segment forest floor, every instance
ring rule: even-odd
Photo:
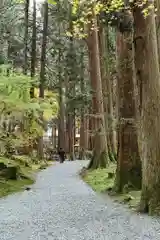
[[[126,204],[129,208],[133,210],[137,210],[139,207],[141,192],[140,190],[132,189],[134,188],[128,185],[125,185],[123,190],[121,194],[115,192],[114,189],[115,182],[116,168],[116,164],[112,163],[105,169],[87,170],[85,169],[81,171],[81,176],[85,182],[91,186],[93,190],[99,193],[103,194],[103,197],[107,196],[111,196],[113,200],[123,204]]]
[[[24,155],[19,156],[15,155],[12,159],[9,159],[4,157],[0,157],[0,198],[13,193],[15,192],[22,191],[27,187],[35,182],[35,175],[38,171],[39,170],[47,167],[48,163],[44,163],[43,161],[40,165],[40,163],[33,163],[33,160],[28,156],[22,156]]]
[[[22,192],[0,199],[0,240],[63,240],[61,239],[72,240],[130,240],[134,239],[137,240],[141,239],[145,240],[160,239],[160,219],[156,218],[152,218],[146,215],[140,215],[130,211],[126,207],[115,202],[108,196],[104,198],[99,194],[95,192],[84,182],[80,178],[78,173],[81,168],[88,163],[85,161],[75,161],[73,162],[66,162],[62,164],[56,163],[52,166],[38,173],[36,183],[32,185],[31,190]]]

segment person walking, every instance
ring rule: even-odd
[[[63,163],[65,160],[65,151],[61,148],[60,147],[58,154],[59,154],[60,162],[61,163]]]

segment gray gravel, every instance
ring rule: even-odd
[[[124,207],[113,202],[109,197],[104,199],[97,195],[78,177],[77,173],[86,162],[82,161],[77,161],[73,162],[66,162],[62,164],[57,163],[53,166],[45,170],[38,175],[36,184],[33,186],[31,191],[25,191],[0,200],[0,240],[63,240],[61,239],[73,240],[134,240],[144,239],[142,240],[160,239],[160,220],[151,218],[147,216],[141,216],[132,213]]]

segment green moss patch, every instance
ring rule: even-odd
[[[108,168],[102,169],[90,170],[86,170],[82,175],[84,176],[82,176],[85,182],[89,184],[93,189],[94,190],[98,192],[103,192],[107,190],[105,189],[109,189],[113,187],[114,183],[114,179],[116,166],[113,164],[111,164]]]
[[[45,162],[38,162],[34,161],[28,156],[15,156],[11,159],[9,159],[4,157],[0,157],[0,197],[2,197],[15,192],[19,191],[24,190],[26,185],[27,186],[33,184],[35,181],[34,177],[34,173],[38,171],[38,170],[45,169],[49,164]]]
[[[3,197],[9,195],[9,194],[24,190],[26,185],[27,186],[30,185],[34,183],[34,180],[30,179],[23,179],[16,181],[17,180],[13,180],[3,181],[1,178],[0,183],[0,197]]]
[[[110,195],[113,199],[113,200],[118,202],[121,203],[126,204],[132,209],[137,209],[138,205],[140,201],[141,191],[139,191],[128,189],[128,191],[125,190],[123,193],[119,194],[114,191],[115,176],[116,168],[116,164],[112,163],[114,164],[110,164],[108,168],[104,169],[89,170],[83,169],[80,174],[83,180],[92,187],[93,190],[97,192]]]

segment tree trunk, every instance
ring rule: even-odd
[[[92,92],[92,108],[94,116],[94,129],[95,133],[94,138],[94,151],[92,159],[89,164],[88,168],[92,168],[95,169],[99,167],[105,168],[108,162],[108,153],[106,137],[105,132],[105,121],[104,117],[103,96],[102,92],[101,73],[100,68],[99,47],[98,39],[97,24],[97,20],[95,16],[94,18],[94,28],[92,29],[88,29],[90,30],[88,38],[89,62],[90,60],[90,73]]]
[[[25,27],[24,42],[24,61],[23,72],[26,76],[27,75],[28,65],[28,55],[27,57],[28,49],[28,33],[29,17],[29,0],[25,0],[25,17],[24,21]]]
[[[45,79],[45,73],[46,55],[47,38],[48,24],[48,4],[47,0],[46,0],[44,4],[44,13],[43,30],[42,40],[41,53],[41,61],[40,78],[39,93],[39,97],[42,98],[44,98]],[[38,155],[39,159],[43,159],[44,158],[43,145],[43,137],[42,135],[39,139],[38,146]],[[43,112],[41,116],[41,117],[43,121]]]
[[[81,117],[80,135],[80,152],[79,159],[86,159],[86,152],[88,149],[88,127],[89,123],[87,115],[83,114]]]
[[[93,129],[94,131],[93,122],[93,117],[90,115],[92,115],[92,111],[90,108],[89,113],[89,118],[88,122],[89,120],[88,126],[89,124],[89,134],[88,138],[89,136],[88,143],[88,150],[91,151],[93,150]]]
[[[33,21],[32,25],[33,23],[32,28],[32,39],[31,54],[31,78],[34,78],[35,76],[36,60],[36,0],[33,0]],[[32,86],[30,90],[30,97],[33,98],[34,98],[34,86]]]
[[[74,146],[74,118],[73,114],[69,113],[68,116],[67,128],[68,140],[68,148],[69,160],[73,161],[74,159],[75,161]]]
[[[135,68],[136,68],[138,92],[140,96],[138,103],[139,117],[138,128],[140,143],[140,150],[142,162],[142,168],[143,172],[142,176],[142,191],[140,209],[143,211],[149,211],[149,214],[160,214],[160,161],[159,163],[160,155],[160,132],[159,128],[160,124],[160,81],[158,56],[157,43],[155,22],[154,9],[151,9],[148,16],[145,19],[142,13],[142,9],[135,7],[133,12],[135,25],[134,41],[135,45]],[[149,4],[154,3],[150,0],[145,7],[146,8]]]
[[[74,40],[72,36],[69,39],[69,50],[67,56],[67,72],[66,91],[66,98],[71,102],[72,98],[74,98],[75,94],[75,80],[76,78],[75,73],[75,69],[74,69],[76,65],[75,66],[76,56],[75,51]],[[67,118],[67,126],[66,133],[68,140],[68,150],[69,160],[74,160],[75,158],[74,148],[75,140],[75,107],[72,106],[71,103],[68,103],[68,105],[66,109],[68,111],[66,112]],[[72,34],[73,31],[72,12],[72,4],[70,4],[69,7],[69,29]]]
[[[81,108],[81,114],[80,131],[80,148],[79,159],[86,159],[86,152],[88,148],[88,143],[87,136],[88,138],[87,119],[86,115],[87,111],[86,106],[83,105]],[[81,61],[80,59],[81,63],[81,94],[85,94],[85,90],[84,73],[85,68],[84,63],[84,52],[82,52],[81,55]]]
[[[57,124],[53,123],[52,128],[52,144],[54,149],[56,149],[56,136],[57,138],[56,133],[56,129],[57,131],[56,125]]]
[[[105,42],[106,48],[106,58],[105,60],[107,68],[107,76],[106,80],[107,80],[106,84],[108,89],[108,94],[107,98],[108,100],[108,104],[109,120],[108,119],[109,127],[109,131],[110,143],[112,151],[112,154],[115,156],[117,152],[117,139],[115,125],[114,107],[113,106],[113,94],[112,87],[113,87],[111,75],[110,76],[109,61],[110,61],[109,56],[110,52],[109,47],[109,26],[107,26],[107,28],[105,30],[105,34],[106,44]]]
[[[156,28],[157,32],[156,30],[157,34],[157,40],[158,52],[159,64],[160,66],[160,1],[158,0],[156,0],[155,4],[157,9],[156,16]]]
[[[118,78],[118,97],[119,109],[118,144],[117,163],[116,186],[116,190],[121,192],[124,186],[128,184],[135,188],[140,189],[141,187],[141,164],[138,147],[137,133],[136,129],[135,120],[135,102],[134,97],[133,74],[133,57],[132,48],[133,36],[132,32],[125,32],[122,34],[118,32],[117,35],[117,42],[118,64],[117,68]]]
[[[59,115],[58,122],[59,126],[58,131],[58,140],[59,138],[58,143],[59,141],[58,147],[64,149],[65,149],[65,122],[64,124],[65,116],[65,110],[64,101],[63,86],[61,82],[60,81],[59,91]],[[59,80],[61,81],[63,80]]]
[[[102,86],[103,98],[105,118],[106,134],[107,141],[108,145],[108,151],[110,160],[113,162],[116,151],[116,137],[113,124],[113,118],[114,120],[113,111],[113,102],[112,98],[111,81],[109,71],[108,61],[109,61],[108,37],[108,34],[106,34],[107,31],[102,24],[98,24],[100,25],[99,30],[99,44],[101,72]]]

